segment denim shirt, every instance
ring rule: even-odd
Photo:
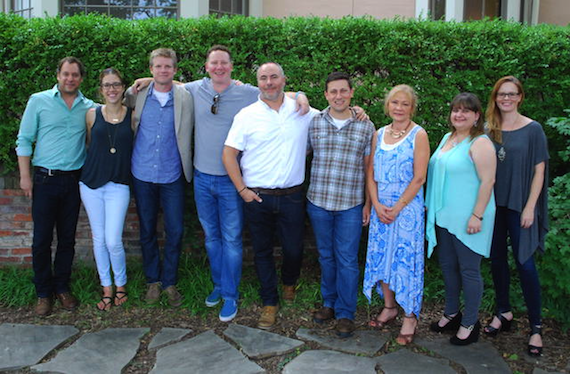
[[[132,160],[132,175],[142,181],[154,183],[172,183],[180,177],[182,170],[180,156],[177,143],[174,118],[174,103],[172,89],[167,102],[162,108],[157,98],[153,95],[154,89],[150,87],[141,116],[140,122],[134,144]]]

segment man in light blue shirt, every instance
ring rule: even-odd
[[[182,297],[176,288],[178,265],[182,245],[184,212],[184,196],[185,182],[190,182],[192,177],[192,160],[191,137],[194,120],[192,96],[181,86],[173,85],[173,77],[177,70],[177,57],[172,49],[160,48],[151,52],[149,64],[153,79],[153,84],[137,93],[132,88],[127,91],[125,102],[130,108],[135,108],[134,115],[135,136],[131,169],[133,176],[133,186],[140,226],[140,239],[143,258],[143,265],[148,286],[146,296],[147,303],[153,304],[159,301],[162,290],[167,294],[170,306],[177,307],[182,304]],[[156,232],[159,209],[162,206],[166,237],[162,262]]]
[[[95,104],[78,91],[86,70],[80,60],[74,57],[66,57],[59,62],[57,70],[57,84],[52,89],[33,94],[30,98],[22,118],[16,144],[20,174],[20,186],[26,196],[32,198],[32,216],[34,225],[32,249],[34,280],[38,301],[34,311],[42,317],[51,313],[54,293],[65,309],[74,310],[79,304],[70,292],[69,283],[74,253],[75,235],[80,205],[78,180],[85,158],[85,113]],[[52,271],[51,248],[54,226],[57,230],[57,248]],[[33,182],[30,165],[31,154],[34,169]],[[35,142],[35,151],[32,147]]]

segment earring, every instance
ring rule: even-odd
[[[473,124],[473,127],[476,127],[477,126],[477,122],[476,120]]]

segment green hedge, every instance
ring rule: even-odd
[[[206,50],[215,43],[226,44],[233,50],[235,65],[235,77],[245,82],[255,82],[255,67],[268,60],[280,62],[289,78],[289,90],[305,90],[315,107],[322,108],[327,104],[322,94],[324,78],[333,70],[343,70],[352,74],[357,84],[355,102],[364,107],[377,125],[387,124],[388,118],[383,114],[382,99],[386,89],[400,83],[410,84],[418,90],[420,103],[416,120],[428,130],[433,147],[446,130],[447,104],[459,91],[470,91],[477,94],[485,103],[493,83],[500,77],[509,74],[517,75],[524,83],[528,98],[523,109],[524,113],[544,123],[548,117],[563,115],[564,103],[570,103],[570,28],[547,25],[532,27],[498,21],[451,23],[427,21],[376,20],[359,18],[331,19],[307,18],[274,19],[234,18],[216,18],[176,20],[154,19],[134,22],[95,15],[25,20],[16,16],[1,14],[0,19],[0,120],[0,159],[8,171],[15,169],[14,141],[22,112],[31,93],[49,88],[54,84],[56,63],[62,56],[73,55],[82,59],[89,70],[82,91],[89,97],[97,97],[97,75],[103,68],[113,66],[123,71],[128,80],[148,75],[147,56],[152,49],[162,46],[172,47],[180,54],[179,80],[188,81],[204,77],[203,61]],[[563,149],[552,130],[547,128],[552,149]],[[553,175],[562,174],[559,158],[552,161]]]

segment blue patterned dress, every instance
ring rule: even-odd
[[[424,200],[422,187],[414,198],[399,214],[391,224],[383,224],[373,208],[371,216],[363,291],[370,303],[373,288],[376,287],[378,293],[383,296],[380,281],[389,284],[390,289],[395,292],[395,299],[407,314],[414,313],[418,318],[421,309],[423,294],[424,256]],[[414,152],[414,144],[416,135],[422,128],[416,125],[405,139],[389,150],[382,149],[381,145],[384,134],[384,127],[378,131],[377,142],[373,160],[374,170],[374,178],[378,186],[378,198],[380,203],[387,206],[393,206],[403,193],[413,178]]]

